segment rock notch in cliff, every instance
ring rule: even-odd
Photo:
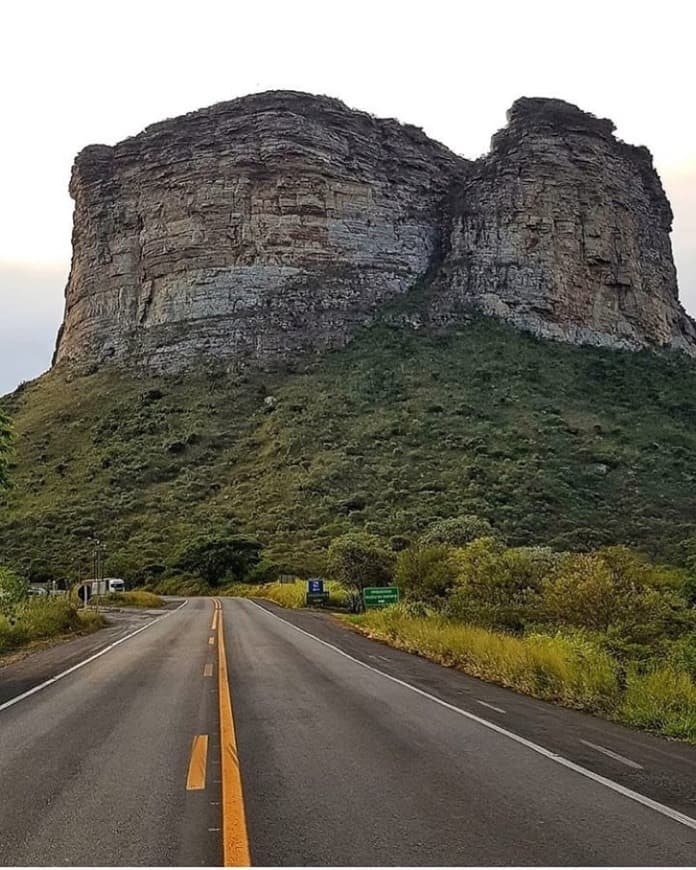
[[[359,326],[370,323],[385,304],[427,285],[423,319],[457,324],[475,308],[550,338],[615,347],[671,346],[696,353],[696,329],[679,304],[669,236],[672,214],[648,151],[616,140],[612,125],[559,100],[520,99],[508,113],[508,126],[493,137],[490,155],[473,163],[457,156],[414,127],[351,110],[337,100],[293,92],[271,92],[238,99],[158,124],[114,146],[90,146],[77,155],[69,189],[75,201],[72,268],[66,292],[66,311],[55,354],[56,361],[102,362],[108,359],[158,370],[178,370],[212,358],[233,365],[269,365],[345,344]]]

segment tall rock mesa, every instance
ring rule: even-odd
[[[66,315],[56,352],[56,361],[81,359],[134,361],[158,369],[180,369],[205,356],[264,364],[345,343],[356,326],[368,322],[378,305],[407,291],[427,269],[442,232],[441,205],[454,179],[463,175],[469,165],[415,128],[350,110],[337,100],[291,92],[272,92],[235,100],[152,126],[139,135],[112,147],[90,146],[77,156],[69,189],[75,201],[72,268],[66,292]]]
[[[115,146],[89,146],[76,159],[69,188],[75,201],[72,268],[66,292],[66,309],[54,359],[59,362],[135,364],[156,370],[179,370],[210,359],[232,365],[270,365],[345,344],[359,326],[370,323],[383,307],[419,286],[422,321],[457,324],[478,309],[541,335],[572,342],[636,349],[647,346],[671,346],[696,354],[696,328],[679,304],[669,237],[672,215],[648,151],[616,140],[612,123],[558,100],[520,99],[508,113],[508,126],[493,137],[490,155],[472,163],[453,154],[417,128],[353,111],[337,100],[293,92],[271,92],[235,100],[155,125]]]

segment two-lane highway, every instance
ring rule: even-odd
[[[164,865],[168,864],[347,865],[468,865],[475,864],[690,865],[696,856],[695,749],[662,741],[507,692],[357,636],[322,614],[295,613],[241,599],[193,599],[90,662],[0,712],[0,864]]]

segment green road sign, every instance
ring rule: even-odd
[[[329,599],[329,592],[308,592],[306,596],[306,602],[307,606],[327,606]]]
[[[366,609],[386,607],[398,603],[399,599],[399,589],[396,587],[368,587],[363,589],[363,600]]]

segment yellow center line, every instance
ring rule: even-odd
[[[222,806],[222,830],[223,862],[224,866],[248,867],[251,863],[246,822],[241,776],[238,759],[231,697],[224,640],[224,621],[222,615],[219,621],[218,640],[218,689],[220,724]]]
[[[208,735],[197,735],[194,739],[192,745],[186,785],[186,790],[200,790],[205,789],[208,742]]]

